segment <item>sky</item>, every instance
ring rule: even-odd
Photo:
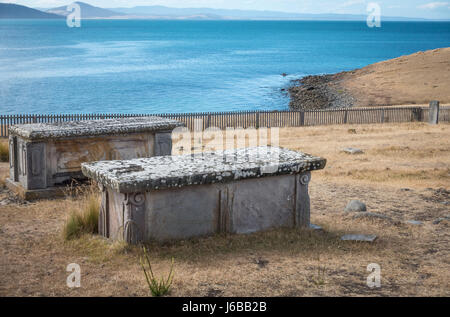
[[[84,0],[82,1],[97,6],[105,8],[124,7],[129,7],[147,5],[159,5],[182,8],[191,7],[203,7],[229,9],[262,10],[280,11],[296,13],[334,13],[365,14],[368,3],[373,2],[378,3],[381,8],[381,14],[387,16],[418,17],[436,19],[450,19],[450,1],[416,0]],[[50,8],[70,4],[73,0],[0,0],[0,2],[9,3],[14,3],[36,8]]]

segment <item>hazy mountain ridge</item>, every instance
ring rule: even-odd
[[[130,8],[118,7],[120,8],[101,8],[82,2],[75,2],[81,7],[81,18],[88,19],[162,19],[223,20],[306,20],[310,21],[314,20],[323,21],[366,21],[367,15],[343,14],[307,14],[272,11],[244,10],[232,9],[196,8],[175,8],[157,5],[151,6],[138,6]],[[12,4],[6,4],[2,3],[0,9],[0,18],[38,18],[47,19],[62,18],[71,13],[67,10],[67,6],[63,6],[47,9],[38,8],[34,9],[24,6]],[[434,21],[425,19],[401,17],[391,17],[383,16],[381,21]]]
[[[24,6],[10,3],[0,3],[0,19],[61,19],[65,17],[58,15],[44,12]]]
[[[125,8],[121,7],[117,8],[111,8],[113,11],[125,13],[130,15],[151,16],[163,16],[177,18],[188,16],[212,16],[221,19],[277,19],[286,20],[290,19],[297,20],[336,20],[359,21],[364,21],[367,19],[367,15],[344,14],[307,14],[293,13],[274,11],[245,10],[233,9],[193,8],[174,8],[156,5],[154,6],[138,6],[130,8]],[[397,17],[382,17],[386,21],[400,21],[425,20],[427,19]]]
[[[81,18],[107,18],[124,16],[127,14],[119,12],[115,12],[111,10],[93,6],[83,2],[74,2],[80,6]],[[46,10],[46,12],[61,15],[66,16],[72,12],[67,10],[67,5],[58,7]]]

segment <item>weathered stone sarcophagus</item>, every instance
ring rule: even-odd
[[[10,162],[10,177],[7,181],[8,187],[26,199],[54,196],[60,191],[60,185],[66,184],[73,179],[81,179],[85,178],[81,171],[81,163],[102,160],[128,159],[171,154],[172,146],[171,133],[174,128],[184,125],[178,121],[157,117],[134,117],[128,118],[50,123],[25,124],[12,126],[9,130]]]
[[[324,168],[327,160],[306,154],[276,147],[257,147],[253,148],[204,153],[194,155],[164,156],[140,159],[96,162],[82,164],[82,173],[98,182],[102,191],[102,200],[99,223],[99,231],[103,236],[133,243],[154,240],[180,239],[222,232],[233,233],[249,233],[275,227],[310,226],[310,207],[308,189],[310,178],[310,171]]]

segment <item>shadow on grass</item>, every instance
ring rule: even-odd
[[[341,235],[346,232],[336,232],[316,231],[309,229],[302,229],[283,228],[248,234],[218,234],[210,236],[183,240],[159,242],[155,241],[144,244],[148,251],[149,256],[153,259],[168,260],[175,258],[176,262],[196,263],[235,256],[244,256],[257,253],[263,254],[276,253],[282,255],[295,255],[315,258],[322,254],[334,254],[348,252],[369,252],[379,249],[379,244],[358,243],[340,240]],[[113,241],[94,235],[83,235],[78,239],[65,243],[84,256],[88,256],[92,262],[100,263],[122,257],[139,257],[141,253],[141,246],[129,245],[122,241]]]

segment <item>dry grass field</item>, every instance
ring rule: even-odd
[[[450,80],[450,48],[448,47],[420,52],[373,64],[366,67],[345,73],[339,80],[339,85],[349,93],[356,98],[356,102],[355,106],[378,105],[390,105],[414,103],[415,104],[425,103],[433,99],[440,100],[442,104],[450,102],[450,92],[448,88]]]
[[[310,186],[312,223],[322,226],[325,232],[307,230],[281,229],[247,235],[222,235],[168,243],[147,245],[155,275],[167,274],[172,256],[175,261],[175,276],[170,296],[450,296],[450,222],[446,220],[433,224],[436,219],[450,215],[450,124],[432,126],[422,123],[309,127],[280,129],[280,145],[327,158],[328,162],[324,170],[314,172]],[[3,188],[0,193],[0,296],[148,296],[148,289],[139,262],[139,248],[111,242],[97,236],[86,235],[66,243],[62,237],[63,224],[69,212],[80,204],[80,197],[32,202],[19,202]],[[366,203],[369,211],[389,216],[391,220],[369,219],[356,219],[342,211],[350,199],[358,199]],[[66,285],[68,263],[78,263],[81,267],[81,288],[69,289]],[[372,289],[366,285],[369,263],[378,263],[381,267],[381,287]],[[378,238],[373,244],[340,241],[340,236],[347,233],[377,234]],[[352,155],[341,152],[344,147],[356,147],[364,150],[364,154]],[[0,172],[3,178],[8,174],[8,163],[0,163]],[[409,225],[406,220],[420,220],[422,225]]]

